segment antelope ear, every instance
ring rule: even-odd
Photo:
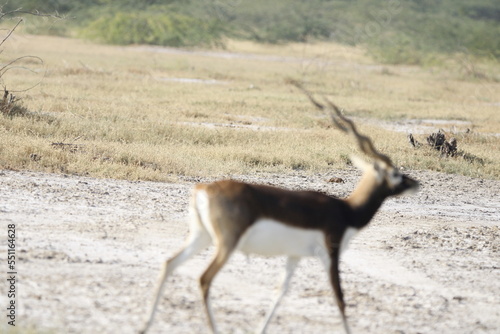
[[[363,171],[364,171],[370,167],[372,167],[372,165],[368,163],[360,157],[356,155],[352,154],[351,156],[350,154],[350,159],[354,166]]]

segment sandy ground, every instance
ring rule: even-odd
[[[181,247],[187,234],[186,215],[189,194],[194,182],[207,180],[181,179],[176,183],[133,182],[28,172],[0,171],[0,220],[3,231],[0,239],[2,272],[6,275],[7,224],[16,223],[18,286],[18,307],[17,324],[22,334],[26,328],[33,327],[44,333],[133,333],[140,327],[151,298],[161,262]],[[388,200],[368,227],[354,239],[342,260],[341,267],[348,317],[354,333],[500,333],[500,182],[420,171],[408,172],[423,184],[418,195]],[[213,305],[221,333],[251,333],[256,329],[275,294],[285,261],[281,258],[246,257],[236,253],[214,282],[212,291]],[[294,277],[291,287],[269,328],[269,333],[343,333],[324,270],[317,259],[304,259]],[[209,261],[213,249],[209,248],[194,258],[171,277],[151,333],[206,333],[207,329],[197,279]],[[351,169],[321,175],[291,174],[287,175],[261,174],[237,178],[252,182],[272,184],[294,189],[314,189],[344,197],[354,188],[360,173]],[[2,278],[1,308],[7,305],[6,280]],[[334,176],[341,177],[346,183],[329,183],[324,181]],[[0,332],[6,329],[6,319],[3,315]]]

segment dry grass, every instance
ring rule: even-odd
[[[323,171],[344,166],[354,146],[350,139],[328,127],[327,119],[312,108],[306,98],[284,82],[289,77],[301,80],[314,92],[326,95],[357,118],[362,130],[370,134],[378,147],[406,168],[429,169],[481,177],[500,178],[500,117],[499,108],[500,84],[494,80],[464,77],[460,64],[434,69],[381,66],[370,61],[360,50],[330,44],[266,46],[245,42],[230,42],[226,51],[177,52],[147,47],[117,47],[91,44],[78,40],[50,37],[19,35],[7,41],[2,59],[26,55],[37,55],[45,61],[43,69],[39,64],[23,64],[35,71],[13,70],[2,79],[10,91],[24,89],[42,80],[40,86],[22,94],[22,105],[31,112],[23,117],[0,116],[0,168],[39,170],[117,178],[152,180],[174,179],[179,175],[227,177],[231,175],[259,171],[286,172],[292,170]],[[408,144],[404,133],[384,130],[372,122],[363,123],[362,118],[389,121],[408,119],[451,119],[471,122],[471,133],[465,134],[465,127],[456,129],[459,149],[482,160],[467,161],[461,158],[440,159],[439,154],[430,150],[414,150]],[[499,73],[499,66],[489,63],[490,79]],[[185,79],[198,79],[204,81],[187,83]],[[230,52],[237,52],[237,56],[228,57]]]

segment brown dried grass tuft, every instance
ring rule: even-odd
[[[23,116],[28,114],[28,110],[22,106],[16,96],[11,93],[5,89],[4,90],[3,98],[0,102],[0,113],[4,115],[10,117],[19,116]]]

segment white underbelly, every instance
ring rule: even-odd
[[[261,219],[252,225],[241,238],[237,248],[244,253],[250,253],[268,256],[273,256],[284,255],[301,257],[304,256],[321,256],[325,251],[325,241],[324,234],[319,230],[312,230],[292,227],[276,221],[268,219]]]

